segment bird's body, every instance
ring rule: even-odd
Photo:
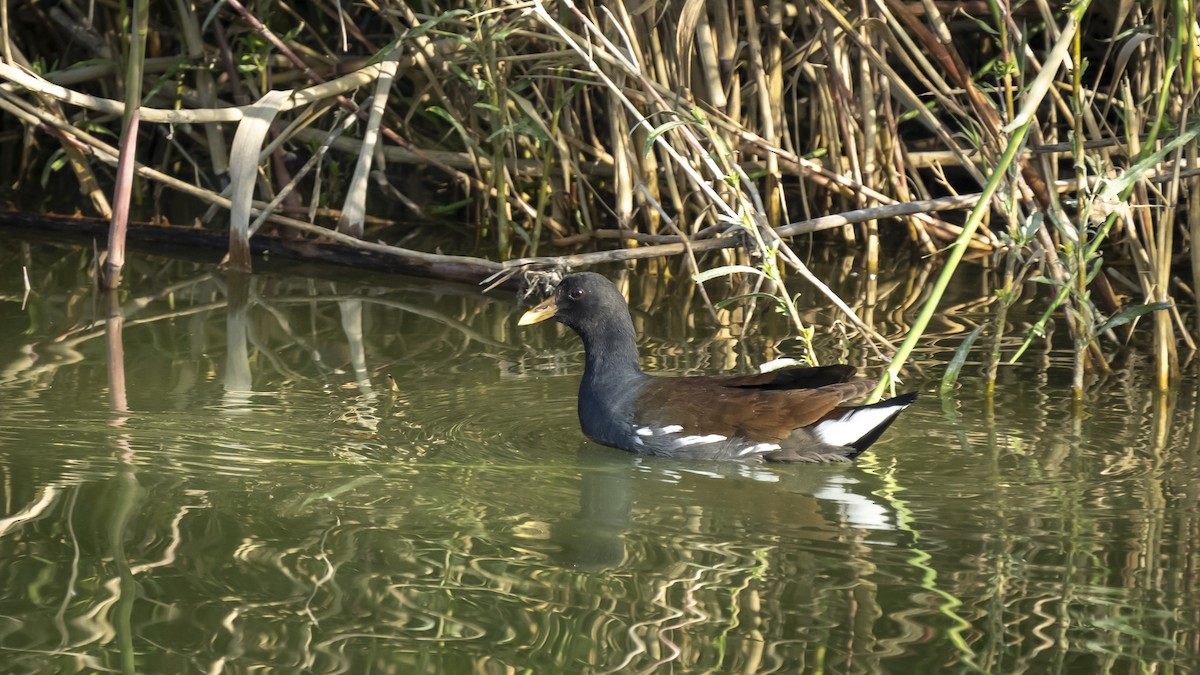
[[[806,462],[848,461],[872,444],[917,395],[911,393],[867,406],[843,406],[843,402],[869,393],[875,383],[863,380],[851,381],[856,369],[847,365],[784,369],[757,375],[720,377],[670,377],[647,374],[639,367],[636,337],[625,301],[612,283],[598,274],[582,273],[565,276],[552,298],[526,313],[519,322],[524,325],[553,317],[579,333],[585,348],[585,368],[579,391],[578,412],[583,433],[596,442],[640,454],[711,460]]]

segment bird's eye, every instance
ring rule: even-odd
[[[569,298],[576,301],[580,300],[585,296],[585,291],[581,288],[573,288],[568,293]]]

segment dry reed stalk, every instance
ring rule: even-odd
[[[67,159],[68,163],[80,184],[80,191],[88,196],[94,209],[103,217],[111,217],[112,210],[108,200],[87,160],[83,149],[72,143],[67,139],[59,137],[59,141]],[[24,56],[22,52],[11,43],[8,32],[7,7],[5,7],[2,20],[3,48],[4,63],[31,70],[33,67]],[[58,102],[51,97],[39,96],[41,104],[62,120],[66,118]],[[115,73],[115,63],[113,67]]]
[[[331,131],[327,135],[313,155],[267,205],[259,210],[257,218],[249,227],[249,232],[251,236],[266,222],[276,209],[290,193],[296,189],[298,184],[309,172],[318,167],[328,150],[341,134],[354,122],[355,118],[349,114],[345,114],[340,121],[336,120]],[[353,216],[364,220],[367,218],[361,212]],[[343,211],[338,218],[339,223],[347,217]],[[315,183],[319,186],[319,180]]]
[[[199,23],[189,0],[176,0],[175,4],[180,23],[182,38],[189,60],[200,64],[205,57],[205,48]],[[204,125],[208,154],[211,159],[211,170],[214,175],[225,175],[228,171],[228,150],[225,138],[219,126],[215,125]],[[216,84],[211,71],[199,68],[196,72],[196,88],[201,107],[216,108],[218,102]]]
[[[113,210],[107,246],[107,256],[103,274],[99,278],[100,286],[113,291],[120,286],[121,273],[125,260],[125,242],[134,183],[134,168],[138,145],[139,109],[142,98],[143,68],[149,22],[149,0],[136,0],[132,5],[132,13],[129,18],[130,32],[129,36],[125,80],[125,95],[132,104],[125,107],[122,123],[121,147],[117,175],[114,187]]]
[[[281,192],[298,196],[281,158],[284,148],[308,152],[327,140],[333,114],[329,101],[369,119],[362,105],[370,89],[391,93],[368,121],[384,135],[377,154],[416,173],[444,176],[443,194],[481,215],[472,226],[480,242],[500,254],[537,257],[539,243],[619,236],[649,250],[665,243],[692,244],[691,269],[749,262],[749,254],[778,256],[778,267],[800,262],[786,246],[773,254],[776,234],[812,233],[817,224],[775,231],[763,226],[838,212],[845,226],[864,214],[893,214],[882,220],[844,228],[848,237],[864,232],[868,271],[889,254],[887,232],[901,212],[917,249],[930,252],[964,231],[950,216],[871,207],[976,193],[988,182],[1015,126],[1031,121],[1031,147],[1015,156],[1020,169],[997,190],[966,246],[1008,250],[999,288],[1014,298],[1035,264],[1063,296],[1055,301],[1078,344],[1077,390],[1106,359],[1097,339],[1109,319],[1126,315],[1096,267],[1101,249],[1129,257],[1138,271],[1133,303],[1163,303],[1184,292],[1170,270],[1180,244],[1199,262],[1200,218],[1189,208],[1186,226],[1172,222],[1170,205],[1198,183],[1200,151],[1194,139],[1162,151],[1190,126],[1195,27],[1177,3],[1164,0],[1085,7],[1085,29],[1106,24],[1105,35],[1077,33],[1071,63],[1090,61],[1088,70],[1064,70],[1051,47],[1062,44],[1058,3],[1034,0],[1013,8],[1010,0],[958,3],[892,0],[821,0],[811,3],[680,0],[636,5],[488,0],[471,6],[436,0],[417,6],[395,0],[262,7],[230,2],[201,22],[188,2],[153,4],[152,26],[181,26],[178,34],[159,28],[158,40],[177,57],[145,60],[143,125],[174,124],[170,150],[136,173],[211,203],[223,203],[198,185],[223,173],[225,133],[269,87],[290,92],[275,114],[282,128],[261,151],[245,152],[239,180],[286,183]],[[52,130],[98,210],[106,203],[89,166],[89,151],[108,164],[112,157],[80,131],[128,110],[108,92],[122,89],[115,68],[92,64],[42,77],[19,66],[22,47],[33,61],[70,63],[10,28],[4,7],[0,108],[29,129]],[[334,150],[323,194],[353,193],[342,213],[358,220],[367,171],[341,171],[342,162],[364,165],[375,154],[370,143],[347,137],[323,146]],[[54,7],[45,29],[63,37],[76,61],[121,51],[63,8]],[[1191,348],[1177,309],[1153,317],[1160,382],[1169,382],[1175,343]],[[380,64],[367,61],[393,38],[398,66],[393,88],[380,80]],[[731,250],[717,236],[732,225],[747,236],[739,253],[702,256],[703,250]],[[371,175],[388,194],[421,208],[378,170]],[[236,200],[239,218],[262,207],[243,188]],[[25,176],[50,160],[29,144]],[[1061,170],[1079,190],[1061,198],[1054,187]],[[96,5],[100,25],[116,16],[108,5]],[[1117,194],[1103,187],[1112,180],[1128,181]],[[1045,217],[1026,237],[1033,213]],[[308,213],[323,212],[316,199],[308,199]],[[382,27],[368,37],[355,26]]]
[[[110,224],[105,265],[98,282],[103,287],[109,290],[115,290],[120,286],[121,272],[125,262],[125,244],[129,218],[129,210],[132,193],[139,121],[138,109],[133,109],[122,134],[120,155],[117,164],[117,177],[114,189],[114,207]]]
[[[783,108],[782,32],[783,0],[769,0],[765,27],[763,64],[765,83],[760,83],[765,92],[765,103],[762,120],[762,134],[773,146],[779,146],[786,130]],[[785,217],[781,177],[778,156],[772,153],[767,155],[765,198],[767,224],[773,226],[781,225]]]
[[[868,61],[860,59],[858,71],[855,75],[858,84],[859,96],[859,106],[862,118],[861,127],[863,138],[860,146],[863,154],[861,164],[865,183],[872,185],[880,184],[880,173],[878,169],[878,149],[881,144],[878,133],[879,115],[877,104],[875,80],[876,76]],[[878,222],[872,219],[866,222],[866,242],[865,263],[868,274],[872,277],[879,272],[879,241]],[[873,39],[865,24],[860,26],[861,42],[870,44]]]

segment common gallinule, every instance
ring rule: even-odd
[[[909,393],[866,406],[842,406],[843,402],[868,393],[876,383],[864,380],[849,381],[856,369],[847,365],[787,368],[757,375],[717,377],[665,377],[646,374],[640,369],[635,332],[626,302],[615,286],[604,277],[594,273],[577,273],[564,277],[550,298],[525,313],[517,323],[527,325],[553,318],[574,330],[584,342],[585,368],[578,395],[578,414],[583,432],[594,441],[634,453],[682,458],[755,462],[842,462],[855,458],[880,437],[904,408],[914,401],[917,393]]]

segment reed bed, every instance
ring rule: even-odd
[[[209,206],[203,225],[230,229],[230,266],[250,268],[248,238],[264,225],[440,264],[467,258],[396,247],[410,227],[383,227],[397,219],[456,234],[458,246],[499,276],[537,268],[676,256],[701,285],[719,277],[734,285],[726,293],[780,309],[807,344],[813,336],[782,281],[801,275],[890,360],[881,389],[893,385],[966,254],[997,264],[1002,274],[996,321],[981,332],[991,380],[1001,362],[1017,360],[1053,321],[1065,325],[1075,345],[1077,395],[1144,323],[1156,357],[1157,383],[1164,389],[1195,341],[1176,303],[1191,302],[1200,279],[1199,143],[1192,113],[1197,51],[1196,8],[1185,2],[822,0],[801,3],[680,0],[619,3],[478,1],[248,2],[78,3],[4,5],[0,102],[13,180],[31,186],[57,172],[72,175],[93,214],[118,220],[136,194],[171,192]],[[944,257],[941,274],[902,344],[893,347],[812,273],[792,248],[799,238],[858,249],[871,275],[886,255]],[[1019,349],[1004,349],[1006,312],[1031,282],[1051,285],[1054,297]],[[120,253],[115,243],[108,278],[119,275]],[[136,161],[117,171],[122,153]]]

